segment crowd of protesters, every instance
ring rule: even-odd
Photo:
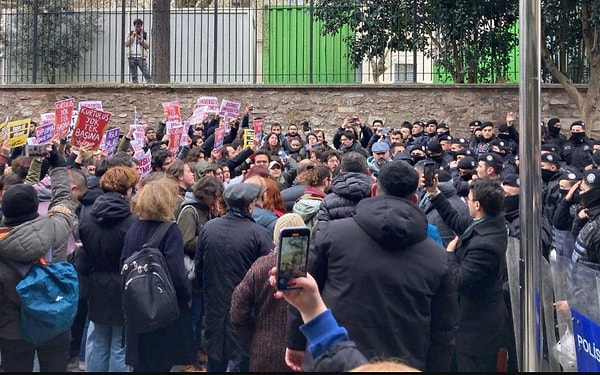
[[[0,346],[2,371],[32,371],[36,352],[41,371],[65,371],[69,358],[78,355],[82,370],[97,372],[130,371],[168,371],[177,364],[185,371],[343,371],[372,362],[380,365],[366,370],[477,371],[517,370],[505,257],[508,236],[519,238],[519,135],[510,112],[502,123],[474,120],[452,126],[436,119],[390,124],[378,119],[367,124],[358,116],[345,116],[330,139],[323,130],[312,130],[309,123],[283,125],[267,120],[265,136],[245,143],[243,129],[252,129],[253,116],[249,108],[238,118],[226,122],[216,113],[189,127],[186,143],[175,152],[170,151],[166,123],[146,125],[143,149],[152,151],[151,173],[141,176],[131,143],[134,130],[122,131],[117,152],[109,158],[104,150],[95,151],[69,146],[66,139],[54,138],[46,156],[26,157],[22,148],[0,147],[0,180],[2,220],[0,231]],[[541,172],[543,183],[540,255],[547,257],[551,250],[600,271],[600,142],[587,138],[583,121],[575,121],[564,131],[559,118],[542,123]],[[19,276],[5,264],[5,259],[29,262],[39,258],[40,252],[31,236],[56,245],[55,260],[70,260],[78,270],[81,288],[78,317],[70,330],[39,346],[26,343],[18,332],[20,305],[15,289]],[[125,323],[121,302],[121,266],[124,259],[141,248],[163,222],[174,222],[160,243],[177,295],[181,316],[164,329],[135,335]],[[299,290],[275,293],[272,280],[282,227],[306,226],[312,231],[306,278],[298,279]],[[227,127],[222,147],[215,148],[215,129]],[[469,127],[469,137],[453,136],[453,127]],[[433,163],[434,175],[430,182],[424,174]]]

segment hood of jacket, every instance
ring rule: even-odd
[[[357,204],[356,213],[353,218],[361,228],[367,232],[373,239],[385,245],[398,249],[402,249],[427,239],[427,220],[425,215],[421,209],[414,203],[408,199],[385,195],[364,199]]]
[[[102,191],[99,185],[99,179],[94,176],[90,176],[87,180],[88,187],[85,193],[80,197],[79,202],[84,206],[91,206],[100,195],[102,195]]]
[[[301,216],[305,223],[309,222],[318,212],[322,200],[312,199],[300,199],[294,204],[293,208],[293,212]]]
[[[184,206],[192,204],[194,205],[202,203],[204,203],[193,196],[193,192],[186,192],[184,196],[184,199],[180,206],[183,208]]]
[[[99,196],[94,202],[90,213],[97,223],[102,224],[110,223],[116,221],[120,221],[131,215],[129,199],[121,194],[116,192],[109,192]]]
[[[371,188],[374,182],[372,178],[366,174],[354,172],[343,172],[334,178],[330,187],[331,192],[336,194],[344,198],[357,202],[363,199],[371,196]]]

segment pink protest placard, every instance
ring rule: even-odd
[[[223,147],[223,143],[225,135],[225,129],[223,128],[216,128],[214,134],[215,132],[214,143],[214,149],[220,152],[222,151]]]
[[[142,154],[141,158],[138,158],[138,165],[141,177],[144,177],[150,173],[152,169],[151,166],[151,162],[152,156],[150,151],[149,149],[146,153]]]
[[[88,147],[90,151],[98,150],[105,130],[111,117],[110,113],[86,107],[82,107],[79,111],[76,123],[71,140],[71,145],[82,147]]]
[[[172,121],[181,122],[182,121],[179,103],[177,102],[164,102],[162,104],[165,116],[166,116],[166,120],[167,122]]]
[[[132,148],[134,151],[134,158],[138,159],[142,157],[144,153],[143,149],[143,145],[142,142],[134,139],[135,140],[131,140],[130,144]]]
[[[220,106],[219,101],[217,97],[205,96],[198,98],[196,105],[195,106],[196,108],[201,107],[206,107],[205,112],[208,113],[214,114],[219,112]]]
[[[171,127],[171,131],[169,134],[169,149],[171,152],[172,157],[176,157],[179,150],[179,146],[181,145],[181,141],[183,136],[183,129],[184,131],[183,125],[179,124],[179,125]]]
[[[78,103],[78,110],[81,110],[82,107],[85,107],[94,109],[99,110],[103,110],[102,103],[102,102],[98,100],[93,100],[95,101],[82,101]]]
[[[190,116],[188,120],[190,124],[194,125],[202,122],[204,119],[207,112],[207,107],[205,106],[195,107],[193,114]]]
[[[226,122],[230,119],[233,119],[238,117],[240,112],[241,107],[241,103],[237,102],[235,102],[223,99],[221,103],[220,112],[222,118],[224,118]]]
[[[264,119],[260,118],[254,118],[253,123],[254,133],[255,137],[258,137],[259,142],[262,142],[263,135],[263,131]]]
[[[46,123],[36,127],[36,142],[41,145],[49,143],[51,140],[53,135],[54,125],[53,123]]]
[[[64,138],[69,133],[71,124],[73,111],[74,107],[74,99],[68,99],[64,100],[55,102],[54,132]]]

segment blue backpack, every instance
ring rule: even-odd
[[[21,302],[20,329],[21,339],[35,345],[45,342],[70,329],[76,316],[79,297],[79,285],[77,272],[72,264],[67,262],[48,263],[52,258],[53,247],[51,246],[46,255],[35,262],[26,264],[13,261],[6,261],[6,263],[24,278],[17,284],[16,290]]]

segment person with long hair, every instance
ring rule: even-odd
[[[224,214],[224,202],[222,196],[224,188],[222,184],[216,176],[205,176],[195,183],[191,192],[186,193],[177,222],[182,234],[185,255],[201,269],[202,267],[202,259],[194,259],[196,251],[199,233],[206,222],[214,218]],[[203,287],[202,278],[194,277],[192,281],[192,325],[195,347],[198,353],[198,361],[204,357],[201,341],[203,309]],[[194,362],[193,364],[184,367],[184,371],[200,367],[198,363]]]
[[[286,212],[285,203],[282,197],[277,183],[273,179],[269,178],[265,178],[264,181],[265,181],[266,189],[263,195],[263,208],[272,211],[279,217],[283,216]]]
[[[176,292],[180,312],[180,316],[164,328],[146,333],[136,334],[126,324],[126,363],[133,367],[134,372],[168,372],[173,365],[193,363],[195,354],[192,334],[191,311],[191,286],[184,264],[184,246],[181,233],[175,222],[174,214],[180,201],[177,182],[167,177],[161,177],[146,183],[135,195],[131,202],[131,210],[138,218],[129,229],[125,237],[121,262],[140,249],[150,240],[160,225],[164,222],[174,222],[160,242],[158,247],[163,255]]]
[[[326,190],[331,183],[332,175],[331,170],[325,165],[317,165],[315,168],[308,169],[300,174],[297,178],[299,183],[307,186],[303,194],[293,206],[293,212],[299,214],[303,219],[306,225],[312,229],[317,221],[317,214],[322,201],[326,195]]]
[[[262,147],[262,149],[268,152],[271,157],[271,159],[275,158],[279,158],[280,160],[284,160],[287,156],[286,152],[283,149],[281,141],[277,133],[271,132],[264,138],[265,142]]]

